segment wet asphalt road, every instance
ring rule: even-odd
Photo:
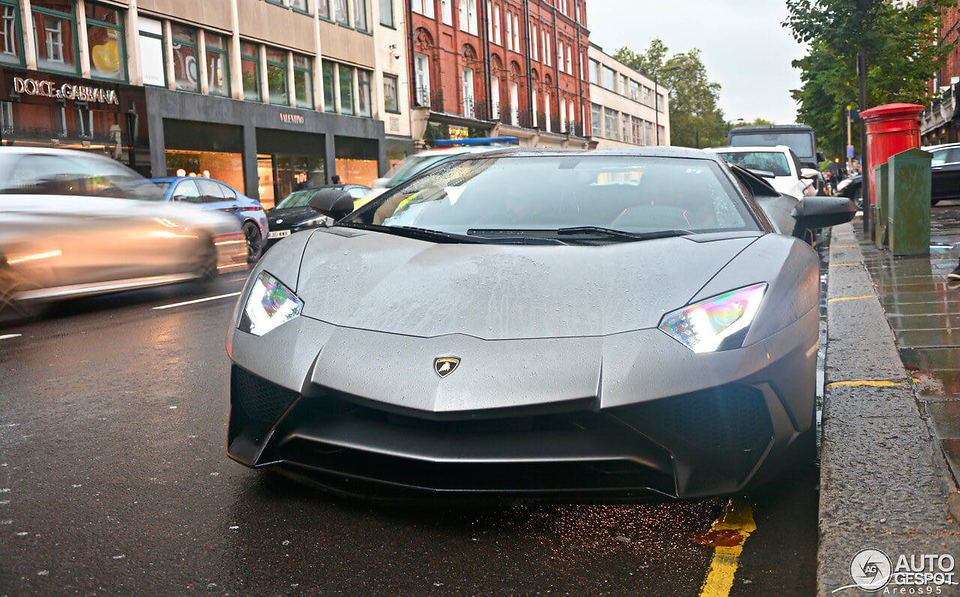
[[[388,506],[339,498],[240,466],[225,457],[228,367],[223,342],[234,299],[226,298],[162,310],[153,307],[240,291],[242,282],[230,275],[211,289],[169,288],[77,301],[55,306],[40,319],[0,329],[0,594],[223,594],[340,593],[355,594],[443,594],[518,593],[698,595],[715,551],[691,538],[707,530],[720,513],[725,500],[635,505],[532,504]],[[817,469],[809,466],[748,497],[758,528],[746,542],[731,595],[805,595],[814,592],[817,528]]]

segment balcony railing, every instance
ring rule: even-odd
[[[428,108],[432,106],[432,95],[429,87],[421,86],[415,86],[414,101],[416,106]]]

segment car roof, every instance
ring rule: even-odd
[[[793,150],[789,147],[784,145],[779,145],[775,146],[728,146],[708,148],[704,150],[710,152],[741,153],[767,152],[771,153],[788,152]]]
[[[498,154],[503,157],[509,157],[513,156],[522,157],[543,156],[552,157],[578,155],[583,156],[655,157],[697,159],[723,163],[722,158],[715,154],[701,149],[697,149],[669,146],[644,146],[640,147],[618,148],[592,150],[588,149],[569,148],[530,148],[526,147],[512,148],[501,148],[496,151],[484,153]]]
[[[806,125],[791,124],[789,125],[758,125],[738,127],[731,129],[730,133],[772,132],[811,132],[815,130],[811,127]]]
[[[109,159],[101,153],[49,147],[8,146],[4,146],[0,148],[0,153],[15,154],[56,154],[89,157],[94,156],[106,159]]]
[[[434,156],[456,155],[463,154],[487,153],[507,149],[511,149],[514,147],[502,146],[458,146],[458,147],[430,149],[413,154],[413,157]]]
[[[945,144],[921,147],[925,151],[933,151],[945,149],[956,148],[960,148],[960,143],[949,143]]]

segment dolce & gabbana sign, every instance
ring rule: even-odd
[[[39,79],[19,77],[13,77],[13,91],[18,94],[74,101],[81,101],[113,105],[119,105],[119,99],[116,90],[69,83],[65,83],[58,85],[54,81]]]

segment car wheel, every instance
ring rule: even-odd
[[[245,238],[248,251],[248,261],[253,262],[259,259],[263,251],[263,241],[261,232],[258,226],[252,222],[245,222],[242,229]]]
[[[208,284],[213,282],[216,278],[218,274],[218,257],[215,245],[211,239],[207,238],[204,242],[197,261],[196,272],[198,282],[202,284]]]

